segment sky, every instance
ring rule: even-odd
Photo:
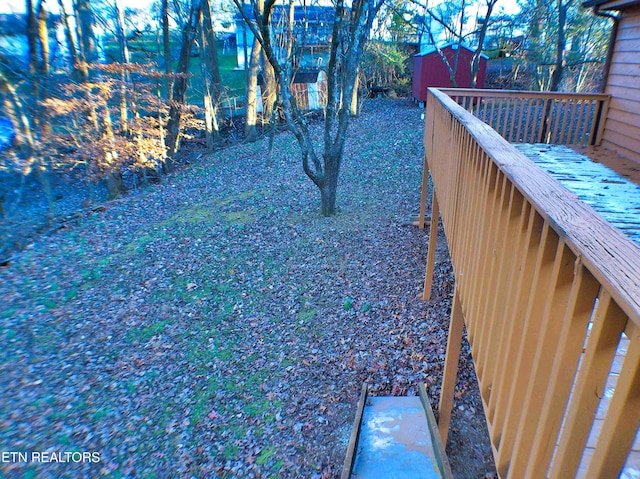
[[[0,13],[19,12],[25,12],[25,0],[0,0]],[[506,13],[513,13],[519,10],[516,0],[499,0],[498,5],[504,7]],[[144,7],[150,4],[154,0],[123,0],[123,5],[130,7]],[[48,5],[53,13],[58,11],[57,5],[57,1],[53,1],[49,0]],[[70,12],[70,2],[67,0],[68,7]]]

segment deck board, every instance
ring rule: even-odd
[[[538,144],[520,144],[513,145],[568,189],[578,196],[580,200],[589,205],[610,223],[636,242],[640,244],[640,185],[620,174],[602,163],[594,162],[588,157],[566,146],[560,145]],[[629,165],[628,172],[632,178],[640,180],[640,166],[633,167]],[[632,169],[637,168],[637,173]]]
[[[621,176],[628,179],[638,185],[640,185],[640,165],[639,163],[624,157],[611,150],[598,146],[590,146],[588,147],[571,147],[577,152],[585,156],[589,157],[592,161],[603,164],[614,170]]]

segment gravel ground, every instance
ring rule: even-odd
[[[0,272],[0,341],[0,451],[52,453],[67,462],[0,462],[0,477],[146,477],[339,478],[361,384],[368,381],[372,395],[417,394],[418,384],[426,381],[435,408],[439,392],[454,281],[444,239],[439,244],[434,293],[429,303],[420,300],[428,235],[410,224],[418,209],[422,170],[421,111],[406,100],[367,101],[362,116],[352,123],[339,189],[339,214],[331,218],[319,217],[319,193],[302,172],[293,138],[284,133],[276,138],[273,165],[268,167],[263,154],[267,141],[233,147],[196,161],[161,184],[106,204],[106,209],[86,215],[32,244]],[[456,477],[469,478],[491,476],[493,467],[469,352],[465,344],[448,450]],[[73,452],[95,453],[78,463]]]

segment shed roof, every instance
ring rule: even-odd
[[[437,47],[441,50],[444,50],[450,48],[454,50],[460,47],[472,53],[475,51],[466,46],[455,42],[451,42],[444,45]],[[432,54],[438,50],[435,46],[424,52],[414,55],[416,57],[426,56]],[[481,54],[482,58],[488,59],[488,56]]]

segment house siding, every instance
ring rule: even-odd
[[[624,11],[620,23],[607,84],[606,91],[611,97],[608,117],[603,134],[602,145],[607,148],[615,151],[623,156],[640,163],[640,54],[640,8],[636,8]]]

